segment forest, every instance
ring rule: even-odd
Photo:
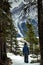
[[[23,47],[25,42],[29,48],[29,57],[28,55],[29,59],[29,63],[27,63],[31,65],[32,63],[36,63],[32,65],[43,65],[43,0],[20,0],[22,1],[18,0],[0,0],[0,65],[17,65],[22,64],[20,65],[25,65],[25,63],[23,63],[23,56],[24,58],[23,53]]]

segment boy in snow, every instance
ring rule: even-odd
[[[23,52],[24,58],[24,62],[27,63],[28,63],[28,61],[29,49],[26,43],[24,43]]]

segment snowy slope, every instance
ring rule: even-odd
[[[12,5],[11,3],[12,9],[11,7],[12,17],[14,21],[14,23],[18,31],[18,35],[16,36],[21,37],[22,37],[26,36],[24,32],[26,29],[26,21],[28,17],[31,19],[31,22],[35,28],[35,32],[36,32],[38,36],[37,30],[38,32],[38,29],[37,24],[38,26],[37,19],[38,21],[37,16],[37,6],[36,5],[32,5],[32,7],[29,3],[29,1],[32,1],[30,0],[12,0]],[[24,8],[26,8],[27,7],[26,13],[24,13]],[[35,0],[31,0],[33,1]]]

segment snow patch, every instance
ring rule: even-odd
[[[24,57],[22,56],[17,55],[17,56],[12,53],[7,53],[7,56],[12,59],[13,64],[11,65],[39,65],[41,63],[30,63],[32,59],[30,56],[32,55],[30,55],[28,56],[29,60],[29,63],[24,63]],[[35,60],[36,60],[36,59],[35,58]]]

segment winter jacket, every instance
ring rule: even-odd
[[[23,55],[29,55],[29,49],[27,45],[26,44],[23,48]]]

